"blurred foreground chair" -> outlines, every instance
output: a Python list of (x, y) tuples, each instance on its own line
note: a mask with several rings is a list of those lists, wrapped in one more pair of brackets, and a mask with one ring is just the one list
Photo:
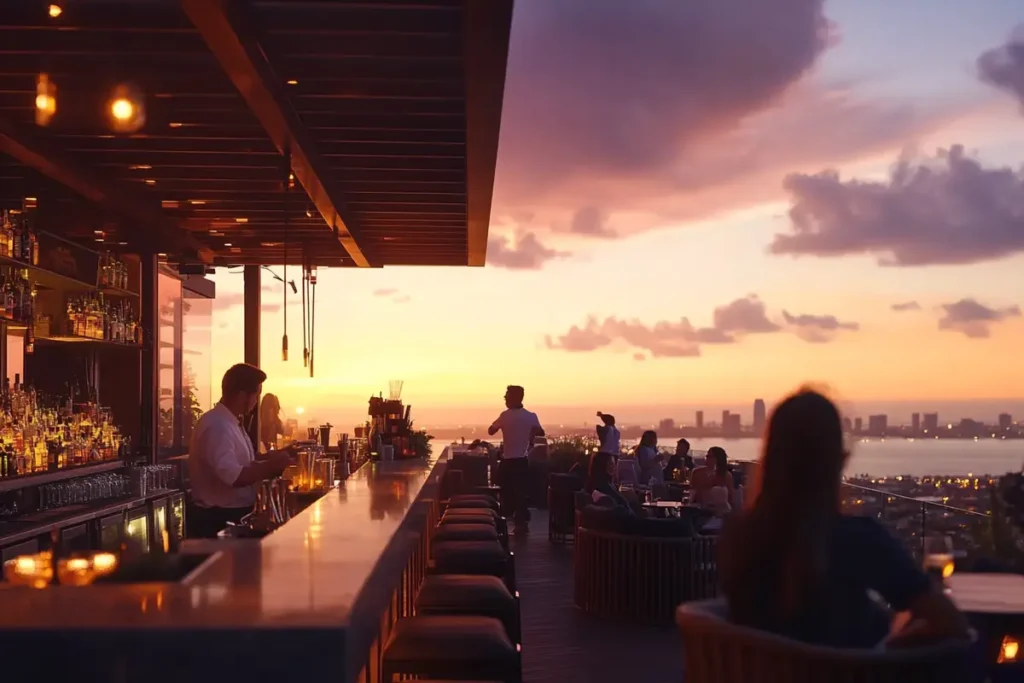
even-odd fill
[(810, 683), (836, 681), (847, 683), (963, 683), (971, 680), (968, 669), (968, 645), (964, 643), (945, 643), (930, 647), (904, 650), (852, 650), (812, 645), (730, 623), (725, 600), (704, 600), (680, 605), (675, 616), (682, 634), (686, 683)]

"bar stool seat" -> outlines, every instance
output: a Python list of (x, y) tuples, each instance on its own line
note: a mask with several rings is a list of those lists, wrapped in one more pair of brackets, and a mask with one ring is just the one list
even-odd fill
[(486, 525), (497, 528), (497, 522), (493, 516), (483, 515), (449, 515), (445, 514), (439, 521), (439, 526), (448, 525)]
[(518, 683), (521, 679), (521, 663), (518, 649), (509, 639), (501, 622), (494, 618), (478, 616), (441, 616), (431, 615), (407, 617), (396, 623), (384, 647), (382, 661), (382, 683), (391, 683), (396, 676), (430, 676), (461, 681), (478, 680)]
[(431, 538), (434, 543), (449, 541), (478, 541), (499, 540), (496, 528), (493, 524), (449, 524), (437, 526)]
[(513, 643), (521, 643), (520, 618), (520, 608), (519, 601), (499, 578), (491, 576), (447, 574), (425, 577), (415, 600), (416, 613), (420, 615), (471, 615), (491, 617), (500, 620)]
[(445, 510), (444, 516), (453, 515), (451, 516), (467, 515), (488, 516), (496, 519), (500, 518), (500, 514), (495, 510), (485, 507), (466, 508), (458, 507), (450, 507)]
[(447, 541), (431, 544), (432, 560), (428, 566), (428, 574), (459, 574), (495, 576), (504, 580), (510, 592), (515, 592), (515, 575), (512, 554), (505, 551), (500, 543), (489, 540), (487, 541)]
[(497, 528), (499, 537), (503, 539), (507, 539), (508, 531), (506, 520), (495, 511), (481, 508), (465, 509), (457, 509), (452, 509), (446, 510), (440, 521), (441, 524), (454, 524), (477, 523), (494, 524)]
[(473, 499), (467, 499), (459, 497), (454, 497), (449, 500), (445, 510), (451, 510), (476, 509), (497, 511), (497, 503), (491, 500)]
[(456, 503), (473, 502), (479, 502), (484, 503), (489, 507), (497, 511), (499, 509), (497, 501), (491, 496), (484, 494), (458, 494), (450, 496), (449, 500), (449, 505), (452, 505)]

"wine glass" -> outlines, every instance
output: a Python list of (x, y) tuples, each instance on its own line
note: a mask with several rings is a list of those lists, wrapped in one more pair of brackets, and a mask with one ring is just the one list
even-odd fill
[(952, 539), (948, 535), (925, 536), (924, 543), (924, 567), (925, 571), (940, 581), (952, 575), (954, 571), (954, 560)]

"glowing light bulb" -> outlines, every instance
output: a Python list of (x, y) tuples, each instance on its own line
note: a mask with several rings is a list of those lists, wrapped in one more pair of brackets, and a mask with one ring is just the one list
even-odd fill
[(41, 73), (37, 78), (37, 92), (35, 100), (35, 120), (38, 126), (47, 126), (57, 110), (57, 103), (56, 96), (57, 90), (55, 84), (51, 81), (46, 73)]
[(124, 98), (117, 98), (111, 104), (111, 112), (115, 119), (122, 121), (127, 121), (134, 115), (134, 105), (128, 100)]
[(63, 8), (59, 4), (55, 3), (51, 3), (48, 7), (48, 13), (51, 18), (57, 18), (61, 16), (63, 12)]

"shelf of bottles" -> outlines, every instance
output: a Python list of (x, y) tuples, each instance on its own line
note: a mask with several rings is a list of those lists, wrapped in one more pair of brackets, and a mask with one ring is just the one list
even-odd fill
[(130, 451), (129, 439), (122, 436), (113, 422), (109, 411), (94, 404), (73, 406), (69, 400), (47, 400), (30, 387), (21, 386), (17, 375), (13, 386), (6, 382), (0, 394), (0, 480), (7, 480), (117, 460)]
[[(25, 351), (32, 354), (37, 340), (48, 342), (96, 342), (137, 347), (141, 346), (142, 336), (137, 311), (128, 300), (138, 294), (130, 291), (129, 266), (110, 252), (99, 253), (96, 277), (92, 283), (40, 267), (40, 242), (31, 224), (30, 212), (8, 211), (0, 214), (0, 316), (10, 328), (27, 330)], [(46, 296), (46, 305), (41, 305), (40, 292), (54, 289), (65, 292), (65, 300)]]

